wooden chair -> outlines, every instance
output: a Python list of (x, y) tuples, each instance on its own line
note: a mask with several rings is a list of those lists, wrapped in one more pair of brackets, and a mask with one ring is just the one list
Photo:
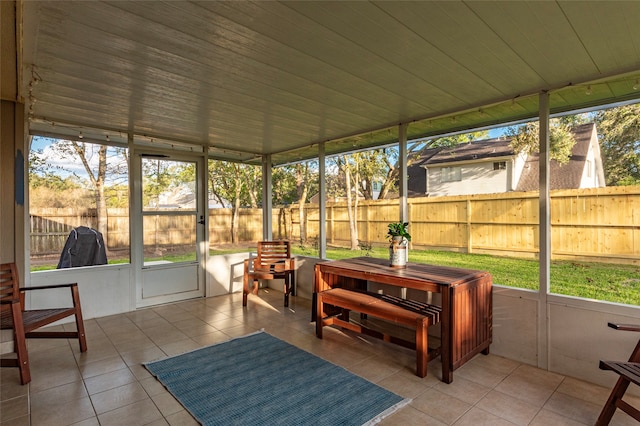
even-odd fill
[[(284, 279), (284, 306), (288, 307), (290, 294), (295, 294), (295, 259), (291, 257), (291, 246), (289, 241), (260, 241), (257, 247), (257, 257), (250, 259), (244, 260), (243, 295), (243, 306), (247, 306), (247, 299), (250, 292), (254, 294), (258, 294), (258, 284), (260, 279)], [(253, 281), (250, 288), (249, 281)]]
[[(630, 383), (640, 386), (640, 339), (627, 362), (615, 361), (600, 361), (599, 368), (605, 370), (612, 370), (620, 376), (598, 418), (595, 426), (601, 426), (608, 425), (612, 418), (618, 408), (628, 414), (636, 420), (640, 422), (640, 410), (630, 405), (622, 399)], [(608, 323), (609, 327), (619, 330), (632, 331), (640, 332), (640, 326), (624, 324), (618, 324)]]
[[(29, 362), (25, 338), (78, 338), (81, 352), (87, 351), (87, 346), (77, 283), (37, 287), (20, 288), (16, 265), (12, 263), (0, 265), (0, 329), (13, 329), (14, 348), (17, 358), (4, 358), (0, 360), (0, 367), (18, 367), (20, 371), (20, 378), (23, 385), (31, 381)], [(25, 292), (30, 291), (36, 291), (69, 287), (71, 294), (72, 307), (31, 310), (25, 310)], [(59, 331), (34, 331), (40, 328), (75, 314), (76, 331), (69, 332)]]

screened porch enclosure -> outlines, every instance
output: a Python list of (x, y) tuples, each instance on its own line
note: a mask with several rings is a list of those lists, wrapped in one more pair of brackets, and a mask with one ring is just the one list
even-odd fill
[[(593, 383), (610, 386), (615, 377), (596, 368), (599, 359), (625, 359), (638, 338), (610, 331), (606, 322), (634, 323), (640, 316), (639, 307), (549, 294), (550, 219), (545, 156), (549, 146), (549, 116), (639, 100), (640, 56), (636, 44), (640, 31), (633, 18), (640, 16), (640, 3), (576, 2), (280, 2), (258, 3), (243, 2), (42, 2), (2, 1), (2, 129), (0, 181), (2, 200), (1, 261), (17, 261), (24, 284), (34, 286), (78, 281), (86, 319), (131, 313), (146, 305), (142, 286), (152, 255), (154, 242), (141, 230), (173, 215), (182, 215), (196, 235), (191, 242), (199, 254), (181, 264), (193, 274), (191, 296), (211, 298), (241, 291), (242, 263), (249, 253), (208, 256), (209, 243), (216, 238), (208, 233), (206, 160), (217, 159), (261, 166), (264, 178), (262, 237), (269, 240), (274, 235), (270, 187), (272, 167), (317, 158), (323, 176), (326, 156), (397, 143), (404, 158), (407, 141), (540, 118), (542, 168), (539, 200), (540, 292), (495, 286), (493, 304), (494, 313), (492, 354)], [(185, 213), (146, 210), (136, 169), (129, 179), (130, 203), (131, 263), (28, 274), (28, 190), (25, 163), (32, 135), (79, 140), (129, 149), (129, 158), (170, 156), (199, 164), (196, 179), (200, 199)], [(325, 255), (327, 235), (322, 221), (327, 219), (324, 188), (321, 184), (318, 215), (319, 257), (300, 257), (297, 263), (297, 299), (311, 299), (314, 264)], [(401, 165), (397, 218), (407, 217), (406, 163)], [(161, 304), (181, 299), (162, 290)], [(3, 349), (10, 339), (2, 335)]]

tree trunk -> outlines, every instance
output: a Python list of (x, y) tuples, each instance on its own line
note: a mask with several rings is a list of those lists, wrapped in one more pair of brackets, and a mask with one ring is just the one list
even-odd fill
[(108, 244), (108, 220), (107, 203), (105, 193), (106, 166), (107, 160), (107, 146), (102, 145), (99, 150), (99, 157), (98, 176), (95, 183), (96, 191), (97, 221), (97, 230), (102, 233), (105, 244), (105, 250), (107, 250)]
[(236, 182), (236, 188), (233, 207), (232, 209), (231, 238), (233, 244), (238, 243), (239, 213), (241, 205), (240, 192), (241, 194), (241, 186), (240, 182)]
[(306, 170), (308, 167), (308, 163), (305, 167), (299, 163), (296, 167), (296, 181), (298, 200), (298, 209), (300, 233), (300, 242), (303, 246), (307, 240), (307, 225), (305, 217), (305, 205), (308, 192), (308, 182), (305, 178), (306, 174)]
[(347, 208), (349, 221), (350, 235), (350, 247), (352, 251), (358, 249), (358, 235), (357, 224), (355, 214), (356, 213), (353, 208), (351, 177), (351, 173), (349, 165), (345, 161), (344, 166), (345, 179), (347, 202)]

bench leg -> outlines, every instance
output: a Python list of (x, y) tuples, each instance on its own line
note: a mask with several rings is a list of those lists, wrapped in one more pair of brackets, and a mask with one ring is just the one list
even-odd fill
[(320, 293), (314, 293), (316, 303), (315, 307), (316, 307), (315, 311), (316, 313), (315, 317), (316, 327), (316, 336), (321, 340), (323, 336), (323, 317), (324, 317), (322, 297)]
[(427, 375), (428, 353), (428, 322), (425, 318), (424, 320), (418, 320), (416, 326), (416, 375), (423, 378)]

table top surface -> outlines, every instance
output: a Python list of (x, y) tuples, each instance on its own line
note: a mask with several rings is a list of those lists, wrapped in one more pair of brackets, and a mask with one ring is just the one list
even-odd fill
[(357, 257), (348, 259), (323, 262), (317, 264), (322, 272), (333, 272), (348, 276), (354, 274), (365, 277), (369, 280), (393, 283), (397, 281), (405, 283), (410, 282), (422, 283), (427, 282), (441, 285), (452, 286), (485, 276), (490, 275), (489, 272), (453, 267), (408, 262), (405, 268), (391, 267), (388, 259), (383, 259), (368, 257)]

